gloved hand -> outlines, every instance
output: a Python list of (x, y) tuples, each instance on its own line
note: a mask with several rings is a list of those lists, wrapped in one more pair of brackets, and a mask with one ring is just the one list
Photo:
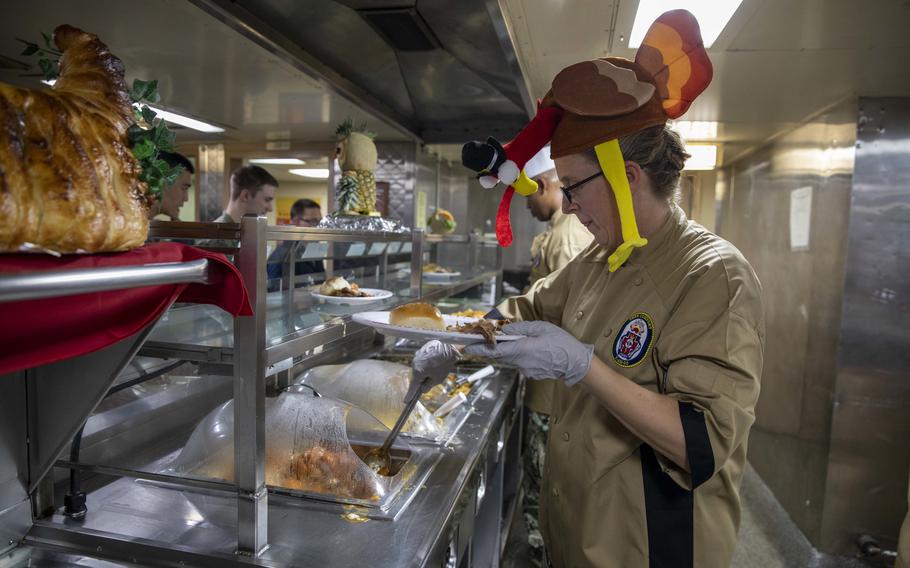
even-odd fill
[(593, 356), (593, 345), (583, 343), (561, 328), (549, 322), (537, 321), (529, 321), (509, 324), (503, 327), (503, 333), (510, 335), (522, 335), (527, 337), (522, 340), (497, 342), (494, 348), (484, 344), (474, 344), (466, 347), (465, 352), (472, 355), (485, 356), (518, 367), (525, 376), (536, 379), (561, 378), (570, 386), (582, 380), (590, 368)]
[(433, 340), (424, 345), (416, 352), (412, 361), (412, 381), (406, 396), (406, 401), (427, 391), (434, 386), (443, 382), (453, 368), (459, 356), (459, 352), (452, 345)]

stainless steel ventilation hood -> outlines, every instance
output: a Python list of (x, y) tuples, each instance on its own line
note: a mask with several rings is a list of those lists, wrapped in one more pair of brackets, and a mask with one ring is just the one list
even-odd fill
[(534, 107), (497, 0), (306, 0), (192, 0), (195, 4), (327, 86), (335, 92), (418, 139), (428, 143), (453, 143), (490, 135), (505, 139), (513, 137), (533, 113)]

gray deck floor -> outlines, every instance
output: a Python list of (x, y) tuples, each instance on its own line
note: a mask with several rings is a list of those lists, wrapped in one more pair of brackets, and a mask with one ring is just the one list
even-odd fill
[[(739, 539), (732, 563), (732, 568), (869, 568), (882, 565), (867, 563), (857, 559), (824, 555), (815, 551), (755, 471), (749, 465), (745, 474), (742, 489), (743, 508)], [(529, 554), (524, 524), (519, 518), (512, 528), (503, 568), (528, 568), (533, 566)]]

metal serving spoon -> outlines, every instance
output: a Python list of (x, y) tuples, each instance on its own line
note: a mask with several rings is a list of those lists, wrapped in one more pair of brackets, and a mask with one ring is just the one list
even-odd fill
[(416, 387), (412, 386), (407, 395), (404, 408), (398, 419), (382, 445), (369, 451), (364, 457), (363, 460), (373, 471), (382, 475), (388, 475), (392, 469), (392, 463), (391, 456), (389, 451), (392, 444), (402, 429), (407, 419), (410, 415), (419, 399), (425, 385), (430, 379), (430, 377), (426, 377), (418, 383), (415, 383)]

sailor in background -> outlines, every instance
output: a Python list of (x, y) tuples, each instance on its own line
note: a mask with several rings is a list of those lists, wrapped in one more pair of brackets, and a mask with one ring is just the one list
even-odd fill
[[(549, 157), (550, 147), (546, 146), (524, 166), (525, 174), (538, 185), (538, 191), (528, 196), (527, 207), (536, 219), (548, 223), (546, 230), (535, 237), (531, 246), (532, 256), (529, 286), (560, 269), (592, 242), (593, 236), (574, 216), (562, 213), (563, 196), (557, 176), (554, 162)], [(527, 422), (525, 437), (524, 517), (528, 533), (528, 543), (536, 553), (532, 560), (539, 564), (543, 559), (543, 540), (539, 527), (539, 495), (543, 474), (550, 408), (555, 380), (534, 380), (527, 382), (524, 400)]]

